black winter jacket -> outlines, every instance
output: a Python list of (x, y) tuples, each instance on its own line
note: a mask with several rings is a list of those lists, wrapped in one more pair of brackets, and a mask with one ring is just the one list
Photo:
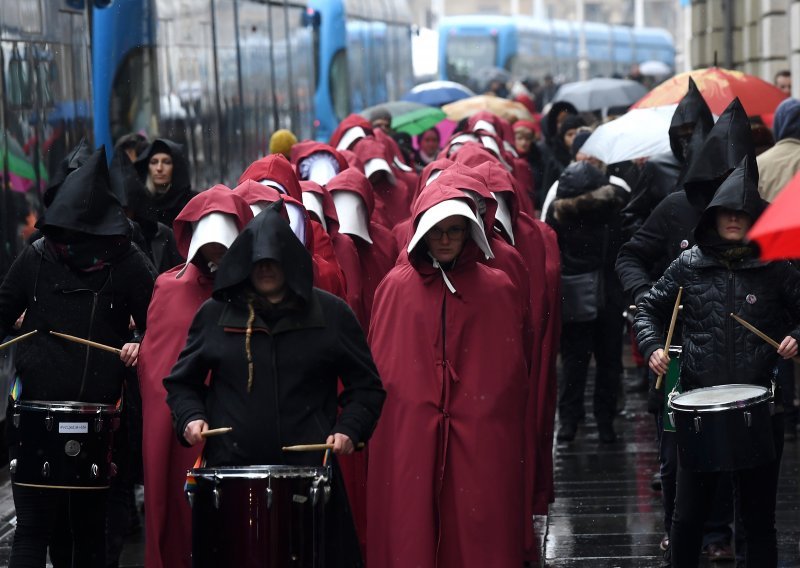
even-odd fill
[[(205, 455), (211, 465), (273, 464), (318, 465), (318, 454), (287, 454), (281, 451), (282, 446), (323, 442), (332, 433), (344, 433), (356, 444), (367, 441), (374, 430), (385, 395), (362, 330), (352, 312), (342, 300), (315, 287), (307, 310), (290, 310), (271, 327), (257, 314), (254, 322), (251, 347), (254, 369), (252, 392), (247, 391), (248, 369), (245, 341), (248, 308), (236, 301), (224, 302), (210, 298), (199, 310), (190, 329), (187, 343), (170, 375), (164, 381), (179, 438), (190, 420), (205, 419), (211, 427), (234, 427), (229, 435), (211, 438), (206, 442)], [(340, 376), (345, 388), (338, 397), (342, 411), (337, 418), (337, 380)], [(210, 386), (205, 386), (205, 377), (211, 372)]]
[(693, 231), (701, 215), (689, 202), (683, 190), (671, 194), (661, 201), (646, 221), (636, 232), (631, 239), (621, 247), (616, 263), (616, 270), (625, 291), (637, 302), (680, 253), (694, 245)]
[(104, 268), (93, 272), (84, 272), (70, 269), (47, 248), (44, 237), (26, 248), (13, 264), (0, 288), (0, 338), (7, 334), (18, 317), (25, 311), (22, 333), (37, 329), (40, 333), (19, 343), (16, 358), (17, 372), (22, 381), (22, 400), (66, 400), (112, 404), (119, 398), (125, 368), (118, 355), (74, 343), (48, 334), (49, 329), (117, 347), (131, 341), (130, 320), (132, 315), (139, 330), (144, 332), (147, 310), (156, 275), (141, 252), (131, 244), (128, 251)]
[(800, 273), (788, 262), (763, 263), (754, 258), (743, 259), (729, 264), (696, 246), (681, 254), (640, 302), (634, 325), (640, 349), (646, 360), (656, 350), (664, 347), (666, 326), (669, 322), (679, 287), (683, 287), (682, 301), (683, 349), (681, 360), (681, 384), (685, 390), (726, 384), (756, 384), (769, 387), (778, 356), (775, 349), (731, 318), (730, 313), (736, 314), (779, 342), (788, 334), (800, 341)]

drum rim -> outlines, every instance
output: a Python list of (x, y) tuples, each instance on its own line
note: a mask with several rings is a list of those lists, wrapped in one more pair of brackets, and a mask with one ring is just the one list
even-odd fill
[(670, 354), (674, 354), (681, 355), (682, 353), (682, 346), (678, 345), (672, 345), (674, 346), (670, 346), (668, 350)]
[[(735, 383), (694, 389), (678, 394), (668, 400), (668, 404), (670, 408), (677, 411), (690, 412), (716, 412), (722, 410), (745, 408), (771, 400), (773, 395), (769, 388), (759, 385), (745, 383), (737, 384)], [(706, 391), (726, 389), (732, 387), (750, 387), (763, 390), (764, 392), (757, 396), (745, 400), (726, 403), (719, 403), (700, 407), (681, 405), (679, 401), (680, 398), (698, 391)]]
[(198, 468), (193, 468), (186, 474), (191, 477), (198, 477), (206, 479), (221, 479), (225, 478), (250, 479), (285, 478), (306, 478), (310, 479), (330, 477), (330, 468), (326, 466), (302, 466), (280, 465), (256, 465), (252, 466), (222, 466)]
[(114, 404), (93, 403), (73, 401), (54, 401), (32, 400), (18, 400), (14, 402), (14, 408), (37, 410), (43, 410), (57, 412), (66, 412), (84, 414), (111, 413), (120, 413), (119, 408)]

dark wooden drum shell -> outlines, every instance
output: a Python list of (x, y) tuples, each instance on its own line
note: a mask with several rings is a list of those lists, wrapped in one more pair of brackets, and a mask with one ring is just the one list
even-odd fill
[(225, 467), (192, 469), (187, 486), (187, 496), (192, 508), (192, 564), (194, 568), (324, 568), (325, 508), (330, 490), (330, 470), (326, 468), (283, 466), (252, 466), (248, 467)]
[(110, 480), (116, 473), (116, 467), (112, 462), (113, 436), (120, 423), (120, 410), (116, 406), (65, 401), (16, 401), (13, 406), (8, 432), (9, 442), (10, 471), (12, 482), (19, 485), (49, 488), (84, 489), (105, 489), (109, 487)]
[(672, 397), (670, 401), (670, 417), (676, 428), (680, 463), (682, 467), (699, 472), (736, 471), (758, 467), (776, 458), (771, 420), (771, 405), (772, 395), (768, 389), (754, 385), (723, 385), (692, 390)]

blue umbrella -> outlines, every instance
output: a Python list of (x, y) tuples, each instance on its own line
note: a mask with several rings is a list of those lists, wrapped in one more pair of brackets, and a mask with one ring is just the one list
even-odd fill
[(471, 97), (475, 95), (470, 89), (459, 83), (448, 81), (434, 81), (418, 85), (401, 98), (401, 100), (439, 107), (462, 99)]

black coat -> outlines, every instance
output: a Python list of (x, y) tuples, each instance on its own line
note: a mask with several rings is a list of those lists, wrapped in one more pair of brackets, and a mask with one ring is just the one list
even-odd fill
[(0, 288), (0, 336), (5, 336), (18, 317), (26, 311), (21, 333), (39, 329), (38, 334), (18, 344), (16, 360), (17, 371), (23, 383), (22, 398), (28, 400), (68, 400), (112, 404), (119, 398), (125, 368), (118, 355), (74, 343), (48, 334), (48, 330), (58, 331), (117, 347), (131, 341), (130, 320), (132, 315), (139, 330), (144, 332), (147, 309), (154, 285), (155, 275), (142, 253), (132, 245), (108, 266), (94, 272), (82, 272), (67, 267), (45, 244), (45, 239), (39, 239), (16, 259)]
[(670, 318), (679, 288), (683, 287), (682, 301), (683, 349), (681, 360), (681, 385), (686, 389), (733, 383), (769, 386), (778, 357), (775, 349), (731, 318), (730, 313), (736, 314), (779, 342), (788, 334), (800, 341), (800, 272), (788, 262), (761, 263), (750, 245), (721, 239), (716, 230), (716, 213), (719, 208), (745, 212), (755, 221), (766, 206), (758, 193), (754, 158), (747, 156), (719, 188), (698, 222), (695, 232), (696, 246), (683, 253), (672, 263), (663, 276), (639, 302), (634, 327), (642, 354), (647, 358), (657, 349), (664, 347), (664, 330)]
[(682, 190), (671, 194), (661, 201), (629, 241), (622, 245), (616, 263), (616, 271), (624, 289), (636, 302), (663, 273), (670, 264), (680, 253), (694, 245), (694, 228), (700, 218), (700, 212), (691, 205)]
[(196, 193), (192, 191), (189, 165), (181, 145), (166, 139), (156, 139), (150, 145), (137, 159), (134, 165), (140, 177), (142, 183), (146, 184), (149, 173), (149, 160), (155, 153), (168, 153), (172, 158), (173, 162), (172, 183), (166, 193), (152, 197), (150, 205), (157, 218), (157, 220), (171, 228), (175, 218)]
[(537, 210), (541, 209), (549, 189), (555, 181), (557, 181), (564, 169), (560, 162), (554, 157), (549, 147), (544, 142), (538, 142), (532, 144), (526, 158), (532, 171), (533, 181), (534, 185), (532, 199), (533, 199)]

